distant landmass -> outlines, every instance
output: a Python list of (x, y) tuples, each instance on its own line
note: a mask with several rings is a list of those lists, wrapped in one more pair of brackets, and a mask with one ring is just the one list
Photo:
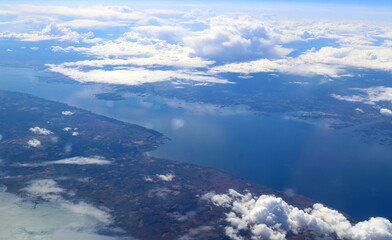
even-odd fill
[[(42, 202), (49, 201), (85, 202), (101, 209), (107, 209), (113, 219), (112, 226), (123, 230), (125, 235), (143, 239), (188, 239), (192, 236), (198, 239), (228, 239), (228, 223), (226, 218), (229, 207), (228, 196), (235, 196), (243, 198), (247, 192), (254, 196), (265, 195), (272, 195), (283, 198), (286, 203), (298, 209), (311, 208), (316, 201), (294, 194), (285, 194), (263, 186), (238, 178), (217, 170), (180, 162), (149, 157), (148, 152), (156, 148), (165, 141), (165, 137), (158, 132), (135, 125), (118, 121), (58, 102), (49, 101), (29, 95), (15, 92), (0, 91), (0, 157), (2, 161), (1, 168), (0, 182), (6, 191), (22, 197), (35, 196), (35, 203), (39, 206)], [(293, 231), (287, 230), (287, 239), (313, 239), (324, 234), (304, 227)], [(236, 235), (251, 236), (251, 231), (237, 230)], [(39, 191), (34, 189), (32, 185), (40, 183)], [(42, 193), (45, 186), (50, 190)], [(224, 195), (231, 191), (231, 195)]]

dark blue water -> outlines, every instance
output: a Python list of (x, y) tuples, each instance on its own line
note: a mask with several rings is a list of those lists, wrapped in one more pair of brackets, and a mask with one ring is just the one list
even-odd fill
[(198, 164), (204, 166), (216, 168), (270, 187), (285, 191), (292, 191), (305, 195), (349, 214), (360, 220), (366, 219), (372, 216), (381, 216), (392, 219), (392, 154), (392, 148), (364, 140), (350, 129), (340, 130), (331, 130), (325, 120), (306, 122), (293, 119), (287, 114), (276, 114), (269, 116), (261, 116), (248, 111), (242, 106), (219, 108), (209, 104), (187, 103), (174, 99), (169, 99), (153, 96), (142, 97), (131, 94), (125, 101), (108, 101), (98, 100), (93, 96), (109, 86), (91, 84), (87, 85), (41, 82), (35, 76), (40, 73), (33, 69), (0, 67), (1, 76), (0, 83), (1, 89), (25, 92), (49, 99), (63, 102), (101, 114), (157, 130), (172, 139), (151, 154), (156, 156)]

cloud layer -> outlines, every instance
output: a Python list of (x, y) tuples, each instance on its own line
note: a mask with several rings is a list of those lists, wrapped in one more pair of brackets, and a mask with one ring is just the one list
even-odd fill
[[(16, 5), (2, 11), (10, 19), (2, 24), (6, 26), (18, 26), (22, 29), (33, 22), (37, 29), (22, 31), (13, 31), (9, 30), (0, 32), (0, 39), (7, 39), (30, 42), (57, 41), (51, 48), (54, 54), (74, 54), (76, 60), (54, 64), (49, 61), (47, 66), (51, 71), (63, 74), (79, 82), (95, 82), (111, 84), (137, 85), (147, 83), (178, 80), (214, 83), (231, 83), (222, 77), (224, 73), (236, 73), (248, 75), (261, 72), (276, 72), (306, 76), (324, 76), (336, 78), (350, 74), (351, 69), (368, 69), (391, 72), (392, 68), (391, 27), (383, 22), (326, 20), (320, 21), (271, 19), (242, 13), (224, 14), (203, 9), (191, 9), (187, 11), (164, 9), (149, 9), (142, 11), (137, 11), (127, 6), (108, 6), (76, 7), (56, 6)], [(332, 46), (316, 44), (316, 40), (327, 40)]]

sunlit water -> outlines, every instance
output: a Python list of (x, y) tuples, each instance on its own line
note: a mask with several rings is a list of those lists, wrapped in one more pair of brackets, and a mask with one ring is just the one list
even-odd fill
[(356, 134), (351, 129), (339, 130), (330, 129), (323, 121), (311, 123), (288, 118), (286, 114), (275, 114), (268, 116), (259, 115), (248, 111), (242, 106), (219, 108), (209, 104), (189, 103), (153, 96), (143, 97), (131, 95), (124, 101), (106, 101), (95, 99), (94, 94), (102, 91), (103, 85), (86, 85), (42, 82), (36, 79), (37, 70), (18, 68), (0, 67), (1, 76), (0, 89), (24, 92), (48, 99), (60, 101), (101, 114), (128, 122), (138, 124), (161, 132), (172, 139), (151, 154), (153, 155), (219, 169), (264, 185), (284, 191), (294, 192), (302, 194), (345, 212), (360, 220), (373, 216), (381, 216), (392, 219), (392, 173), (392, 147), (384, 146), (370, 142), (365, 143), (363, 138)]

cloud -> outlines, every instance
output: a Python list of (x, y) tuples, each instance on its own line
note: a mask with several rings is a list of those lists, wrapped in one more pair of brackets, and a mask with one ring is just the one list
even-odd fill
[(16, 11), (4, 10), (0, 10), (0, 15), (16, 15), (19, 13)]
[(211, 201), (214, 205), (226, 208), (228, 212), (226, 215), (226, 220), (229, 224), (225, 229), (227, 237), (240, 240), (245, 239), (242, 234), (250, 233), (252, 239), (263, 239), (284, 240), (289, 232), (296, 234), (301, 231), (308, 230), (316, 232), (323, 235), (332, 237), (336, 235), (340, 239), (364, 240), (369, 239), (377, 239), (379, 240), (392, 238), (392, 223), (386, 219), (378, 217), (354, 224), (349, 221), (344, 215), (335, 210), (330, 209), (318, 203), (314, 204), (312, 208), (302, 210), (286, 203), (282, 198), (269, 195), (262, 195), (258, 197), (254, 197), (251, 193), (241, 194), (232, 189), (226, 194), (222, 194), (208, 193), (201, 198)]
[(30, 182), (28, 186), (22, 189), (24, 191), (28, 194), (33, 197), (37, 197), (42, 198), (46, 200), (54, 200), (59, 198), (59, 194), (65, 192), (65, 190), (59, 187), (55, 181), (51, 179), (41, 179), (39, 180), (34, 180)]
[(91, 164), (100, 165), (104, 165), (111, 164), (111, 161), (105, 160), (101, 157), (97, 157), (99, 156), (95, 157), (76, 157), (68, 158), (60, 160), (48, 162), (46, 163), (51, 164), (69, 164), (84, 165)]
[(61, 114), (64, 115), (69, 116), (74, 114), (74, 112), (70, 111), (62, 111)]
[(53, 6), (37, 5), (32, 5), (25, 4), (21, 5), (14, 5), (9, 7), (21, 15), (24, 14), (43, 16), (47, 15), (50, 16), (72, 17), (83, 18), (94, 18), (111, 20), (112, 19), (133, 20), (137, 20), (146, 18), (146, 15), (140, 12), (134, 10), (126, 6), (99, 6), (81, 7)]
[(158, 187), (160, 188), (155, 188), (149, 191), (151, 193), (156, 195), (157, 197), (162, 198), (166, 198), (168, 194), (169, 194), (173, 191), (165, 187)]
[(174, 70), (150, 70), (143, 68), (125, 67), (120, 69), (108, 70), (98, 69), (96, 70), (84, 71), (74, 68), (69, 68), (62, 66), (52, 65), (48, 65), (51, 71), (60, 73), (82, 83), (89, 82), (126, 85), (139, 85), (145, 83), (150, 83), (175, 80), (184, 80), (200, 82), (221, 83), (230, 83), (229, 81), (205, 74), (205, 73), (196, 71)]
[(203, 233), (207, 232), (211, 232), (215, 230), (210, 226), (201, 226), (194, 228), (190, 229), (187, 233), (179, 238), (177, 239), (180, 240), (191, 240), (200, 239), (203, 234)]
[[(84, 202), (72, 202), (61, 197), (66, 191), (58, 186), (54, 180), (48, 179), (33, 180), (25, 189), (31, 198), (21, 198), (16, 195), (6, 192), (6, 186), (0, 187), (0, 230), (2, 239), (12, 239), (16, 240), (31, 239), (52, 240), (50, 239), (65, 240), (71, 239), (78, 240), (114, 240), (125, 239), (118, 236), (120, 229), (114, 229), (110, 226), (112, 222), (111, 216), (107, 210), (101, 209)], [(49, 194), (53, 195), (50, 197), (46, 197), (45, 201), (36, 201), (35, 197), (46, 196)]]
[(87, 19), (74, 19), (76, 20), (67, 21), (62, 23), (63, 26), (69, 27), (75, 29), (99, 29), (111, 27), (123, 27), (128, 25), (128, 24), (122, 21), (102, 21)]
[(167, 173), (169, 174), (158, 174), (156, 175), (160, 180), (165, 181), (172, 181), (174, 179), (175, 175), (171, 173)]
[(53, 132), (47, 129), (38, 127), (38, 126), (34, 127), (29, 129), (29, 130), (34, 133), (38, 135), (48, 135), (53, 134)]
[[(261, 18), (240, 13), (230, 14), (213, 14), (209, 11), (197, 9), (188, 12), (166, 9), (150, 9), (143, 12), (124, 6), (105, 6), (77, 7), (34, 5), (9, 5), (7, 10), (18, 14), (20, 19), (34, 19), (40, 23), (36, 26), (46, 25), (41, 30), (25, 33), (7, 31), (0, 33), (0, 38), (24, 41), (33, 41), (54, 40), (71, 43), (86, 43), (90, 45), (72, 46), (63, 43), (59, 46), (51, 47), (54, 52), (71, 52), (87, 55), (90, 60), (67, 62), (55, 65), (48, 65), (51, 70), (65, 75), (81, 82), (98, 82), (133, 85), (181, 79), (215, 83), (228, 83), (229, 81), (219, 77), (221, 73), (240, 73), (242, 77), (253, 77), (248, 74), (263, 72), (279, 72), (304, 76), (320, 75), (337, 78), (347, 74), (350, 69), (369, 69), (385, 71), (392, 71), (392, 54), (391, 41), (386, 39), (391, 31), (390, 25), (384, 23), (331, 21), (316, 21), (304, 20), (298, 21)], [(128, 25), (130, 30), (117, 39), (111, 40), (95, 38), (93, 32), (86, 32), (78, 29), (100, 29), (106, 27), (123, 27)], [(319, 39), (330, 41), (333, 46), (321, 46), (311, 41)], [(304, 45), (297, 49), (288, 48), (286, 44), (294, 42), (294, 47), (300, 42)], [(109, 79), (110, 74), (114, 76), (113, 80)], [(290, 55), (293, 50), (298, 50)], [(152, 15), (160, 15), (160, 18)]]
[(26, 143), (30, 146), (33, 147), (37, 147), (41, 145), (41, 142), (37, 139), (31, 139)]
[(144, 176), (144, 180), (147, 182), (153, 182), (154, 181), (153, 178), (148, 176)]
[(231, 196), (226, 194), (217, 194), (214, 192), (210, 192), (208, 193), (203, 195), (202, 198), (202, 199), (211, 201), (213, 204), (218, 206), (225, 207), (229, 207), (231, 204), (233, 200)]
[(293, 57), (275, 60), (266, 59), (266, 58), (248, 62), (234, 63), (214, 67), (209, 71), (213, 73), (231, 72), (247, 74), (261, 72), (280, 72), (307, 76), (318, 75), (322, 75), (332, 77), (338, 77), (346, 72), (348, 68), (363, 68), (386, 71), (392, 71), (392, 48), (380, 46), (352, 46), (350, 47), (341, 47), (337, 48), (331, 47), (324, 47), (319, 50), (310, 50), (295, 58)]
[(192, 31), (191, 31), (180, 25), (149, 25), (145, 26), (139, 26), (133, 27), (133, 29), (132, 30), (145, 36), (149, 38), (159, 39), (164, 40), (170, 43), (181, 43), (183, 38), (192, 34)]
[(269, 31), (260, 20), (244, 15), (238, 15), (236, 16), (217, 16), (209, 19), (209, 28), (203, 31), (193, 32), (183, 39), (184, 43), (195, 51), (195, 56), (199, 56), (205, 58), (225, 62), (234, 62), (260, 58), (278, 58), (286, 55), (292, 50), (281, 47), (278, 43), (277, 39), (273, 39)]
[(96, 39), (92, 39), (93, 35), (93, 32), (84, 33), (80, 33), (73, 31), (69, 28), (57, 23), (52, 23), (47, 25), (40, 31), (35, 31), (31, 33), (17, 33), (9, 31), (1, 32), (0, 35), (0, 39), (14, 39), (22, 41), (31, 42), (46, 41), (48, 40), (67, 41), (79, 43), (80, 42), (85, 42), (89, 43), (98, 41)]
[(55, 180), (51, 179), (40, 179), (36, 180), (32, 180), (22, 191), (26, 192), (30, 197), (39, 198), (49, 201), (55, 201), (61, 204), (61, 207), (79, 215), (83, 215), (92, 217), (101, 222), (108, 224), (110, 224), (112, 221), (110, 214), (105, 210), (99, 209), (87, 203), (81, 201), (76, 203), (66, 200), (63, 198), (62, 194), (67, 194), (70, 196), (72, 196), (69, 191), (67, 191), (59, 186)]
[(180, 14), (184, 14), (187, 12), (183, 11), (167, 9), (147, 9), (145, 12), (149, 14), (156, 15), (171, 15)]
[(385, 108), (381, 108), (380, 111), (381, 114), (385, 116), (391, 117), (392, 115), (392, 111), (389, 109)]
[(21, 164), (18, 166), (29, 167), (34, 167), (51, 165), (56, 164), (64, 164), (83, 165), (107, 165), (112, 163), (113, 162), (104, 159), (103, 157), (96, 156), (94, 157), (75, 157), (67, 158), (59, 160), (51, 161), (47, 161), (39, 163), (29, 163)]
[(182, 222), (188, 220), (188, 219), (193, 217), (198, 213), (195, 211), (189, 211), (184, 214), (178, 213), (180, 212), (176, 212), (169, 214), (169, 215), (176, 220)]
[(367, 104), (375, 105), (378, 102), (385, 101), (392, 102), (392, 88), (380, 86), (381, 87), (360, 88), (352, 88), (351, 90), (359, 92), (363, 94), (358, 95), (344, 96), (336, 94), (332, 94), (331, 96), (339, 100), (353, 102), (361, 102)]
[[(149, 83), (174, 80), (179, 79), (199, 82), (222, 83), (229, 83), (229, 81), (217, 77), (202, 71), (194, 70), (206, 67), (215, 62), (205, 60), (199, 57), (191, 57), (192, 49), (187, 47), (168, 43), (163, 40), (148, 38), (144, 37), (137, 33), (133, 32), (128, 32), (124, 37), (114, 41), (108, 41), (89, 47), (73, 47), (63, 48), (56, 46), (52, 48), (55, 51), (63, 51), (67, 52), (72, 51), (95, 56), (100, 59), (62, 63), (58, 65), (49, 64), (47, 65), (51, 71), (60, 73), (80, 82), (96, 82), (114, 84), (137, 85), (145, 83)], [(170, 70), (157, 70), (157, 66), (169, 67)]]
[(185, 121), (182, 119), (177, 118), (173, 118), (171, 122), (172, 124), (172, 128), (175, 130), (182, 128), (185, 126)]
[(84, 215), (93, 217), (99, 221), (108, 224), (112, 222), (111, 216), (108, 212), (104, 211), (84, 202), (75, 203), (65, 202), (63, 204), (62, 202), (62, 207), (69, 210), (74, 213), (81, 215)]
[(56, 47), (52, 48), (56, 51), (63, 51), (67, 52), (72, 51), (88, 55), (92, 55), (97, 57), (100, 59), (65, 63), (64, 66), (70, 67), (81, 66), (79, 67), (88, 66), (98, 67), (109, 66), (122, 66), (127, 65), (150, 66), (158, 65), (165, 66), (171, 66), (185, 68), (202, 68), (214, 63), (213, 61), (208, 61), (196, 56), (191, 58), (190, 54), (194, 52), (191, 48), (175, 44), (171, 44), (164, 40), (146, 37), (134, 32), (129, 32), (123, 35), (124, 37), (114, 41), (107, 41), (88, 47), (70, 47), (64, 48)]

